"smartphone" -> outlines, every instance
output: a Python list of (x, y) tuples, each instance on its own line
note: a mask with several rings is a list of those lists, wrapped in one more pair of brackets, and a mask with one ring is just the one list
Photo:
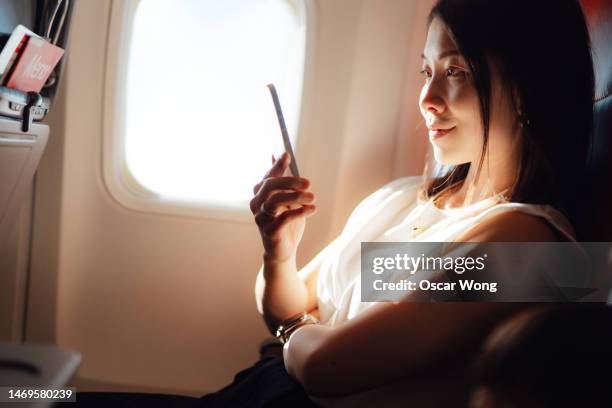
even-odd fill
[(290, 155), (291, 160), (289, 168), (291, 172), (294, 177), (299, 177), (299, 173), (297, 164), (292, 147), (288, 133), (286, 127), (280, 103), (276, 89), (273, 84), (268, 84), (267, 86), (270, 91), (273, 101), (283, 140), (284, 147), (286, 152)]

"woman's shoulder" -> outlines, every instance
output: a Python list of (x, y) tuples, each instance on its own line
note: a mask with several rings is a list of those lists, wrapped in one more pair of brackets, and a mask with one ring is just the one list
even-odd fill
[(457, 241), (486, 242), (550, 242), (575, 240), (575, 235), (572, 226), (563, 213), (548, 205), (508, 202), (498, 204), (482, 212), (474, 226), (457, 238)]

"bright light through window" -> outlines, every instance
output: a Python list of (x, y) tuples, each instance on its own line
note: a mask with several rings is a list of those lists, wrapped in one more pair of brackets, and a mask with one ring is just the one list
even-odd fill
[(266, 85), (271, 82), (276, 85), (294, 147), (300, 108), (305, 47), (305, 23), (302, 9), (296, 0), (141, 0), (134, 18), (128, 69), (125, 140), (125, 155), (127, 167), (135, 180), (149, 191), (166, 198), (226, 205), (244, 205), (252, 196), (252, 188), (262, 177), (271, 164), (271, 155), (282, 152), (282, 141), (271, 98)]

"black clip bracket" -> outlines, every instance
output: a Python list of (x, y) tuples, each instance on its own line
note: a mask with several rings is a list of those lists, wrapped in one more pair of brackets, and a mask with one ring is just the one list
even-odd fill
[(42, 97), (39, 93), (35, 92), (27, 92), (27, 104), (24, 106), (22, 116), (22, 132), (28, 132), (31, 125), (33, 121), (33, 109), (34, 109), (42, 104)]

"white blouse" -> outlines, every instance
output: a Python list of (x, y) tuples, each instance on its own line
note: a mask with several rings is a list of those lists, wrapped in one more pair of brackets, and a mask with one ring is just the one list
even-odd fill
[[(390, 182), (364, 199), (352, 212), (341, 234), (325, 248), (317, 282), (317, 300), (321, 322), (332, 327), (351, 319), (377, 302), (361, 302), (361, 242), (450, 242), (488, 217), (503, 211), (518, 210), (534, 215), (542, 217), (571, 241), (575, 241), (575, 233), (570, 223), (562, 213), (550, 206), (509, 202), (498, 203), (494, 198), (485, 199), (463, 208), (447, 209), (439, 209), (432, 200), (418, 203), (417, 194), (423, 182), (423, 176), (407, 176)], [(371, 404), (379, 405), (384, 401), (386, 406), (394, 406), (387, 386), (381, 389), (339, 398), (311, 398), (323, 407), (367, 406)], [(413, 227), (425, 227), (424, 231), (413, 237)], [(397, 405), (402, 407), (401, 396), (397, 395)], [(410, 401), (403, 399), (403, 406)]]
[[(322, 323), (333, 326), (352, 318), (374, 304), (374, 302), (361, 302), (360, 278), (361, 268), (361, 242), (450, 242), (485, 219), (501, 212), (515, 209), (544, 218), (562, 234), (570, 240), (575, 242), (575, 233), (567, 218), (552, 206), (509, 202), (497, 203), (493, 198), (485, 199), (463, 208), (447, 209), (440, 209), (430, 200), (425, 203), (417, 203), (417, 193), (423, 181), (422, 176), (409, 176), (394, 180), (364, 199), (351, 214), (340, 236), (325, 248), (324, 258), (320, 267), (317, 285), (317, 296), (319, 312)], [(426, 227), (424, 231), (412, 239), (412, 227)]]

